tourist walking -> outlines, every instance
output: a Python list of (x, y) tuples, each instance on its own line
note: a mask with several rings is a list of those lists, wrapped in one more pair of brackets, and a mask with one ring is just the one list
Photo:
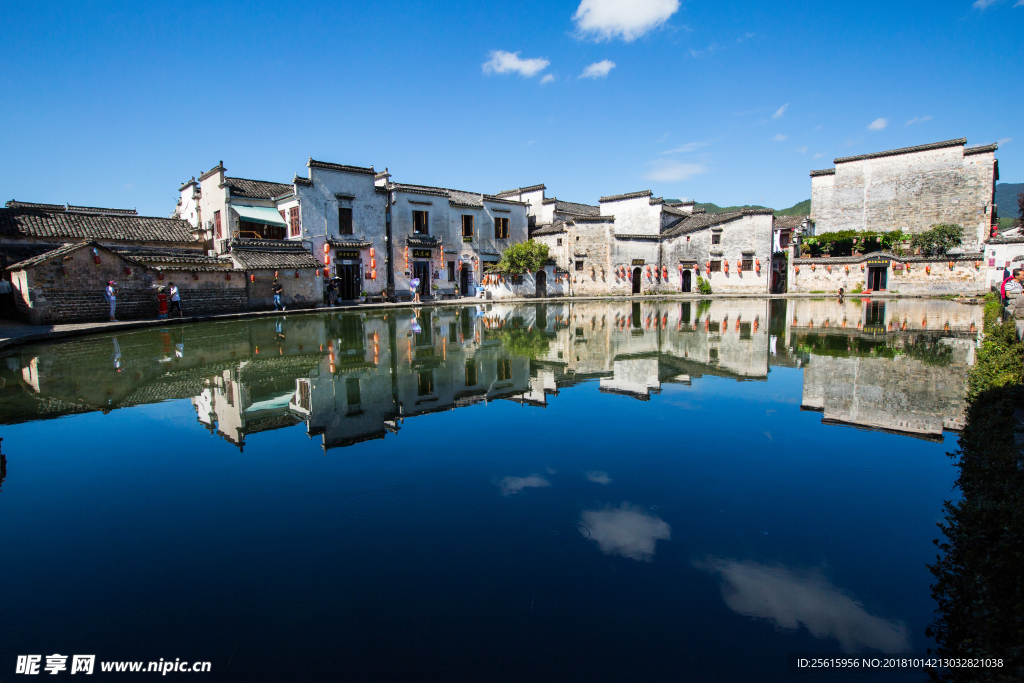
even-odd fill
[(414, 296), (413, 301), (415, 303), (420, 303), (420, 282), (421, 282), (419, 278), (414, 277), (410, 281), (410, 285), (413, 291)]
[(117, 286), (115, 281), (108, 281), (107, 286), (104, 292), (104, 296), (109, 303), (109, 321), (113, 322), (116, 321), (115, 312), (116, 314), (116, 306)]
[(272, 286), (273, 296), (275, 311), (280, 310), (282, 311), (286, 309), (282, 303), (281, 297), (283, 292), (283, 288), (276, 278)]
[(170, 289), (170, 311), (177, 310), (179, 317), (183, 317), (181, 306), (180, 294), (179, 290), (175, 284), (173, 282), (169, 283)]

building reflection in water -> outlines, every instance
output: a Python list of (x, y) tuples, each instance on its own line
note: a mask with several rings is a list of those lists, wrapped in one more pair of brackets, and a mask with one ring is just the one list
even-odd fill
[[(503, 304), (315, 315), (302, 315), (138, 331), (15, 350), (1, 367), (0, 402), (4, 424), (188, 398), (198, 419), (210, 432), (242, 448), (251, 434), (304, 424), (309, 435), (321, 437), (325, 450), (398, 433), (405, 419), (495, 400), (512, 400), (528, 406), (545, 407), (564, 387), (595, 380), (601, 392), (648, 400), (667, 384), (689, 385), (708, 375), (743, 381), (766, 381), (772, 366), (803, 369), (803, 409), (822, 411), (824, 421), (940, 439), (943, 430), (962, 427), (965, 372), (972, 363), (982, 316), (980, 307), (935, 300), (720, 300)], [(519, 483), (504, 484), (512, 494)]]

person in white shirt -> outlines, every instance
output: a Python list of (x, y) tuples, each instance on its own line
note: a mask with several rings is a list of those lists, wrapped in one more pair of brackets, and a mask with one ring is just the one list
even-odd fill
[(116, 321), (115, 315), (116, 305), (116, 297), (117, 293), (116, 284), (113, 280), (107, 282), (108, 283), (104, 293), (105, 297), (109, 303), (109, 320), (112, 322)]
[(175, 284), (171, 281), (169, 291), (169, 299), (170, 305), (168, 313), (168, 318), (175, 309), (179, 313), (179, 317), (183, 317), (181, 306), (180, 293)]

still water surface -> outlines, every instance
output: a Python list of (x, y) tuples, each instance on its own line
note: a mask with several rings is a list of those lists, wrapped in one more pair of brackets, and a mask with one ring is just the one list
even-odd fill
[[(925, 652), (932, 611), (929, 570), (943, 501), (954, 496), (951, 452), (962, 420), (965, 372), (973, 360), (981, 309), (942, 301), (741, 301), (498, 305), (289, 317), (152, 329), (21, 348), (0, 360), (0, 420), (5, 469), (0, 489), (0, 558), (6, 589), (0, 596), (0, 676), (8, 678), (18, 654), (96, 654), (99, 660), (210, 660), (205, 680), (791, 680), (784, 657), (791, 652)], [(920, 673), (906, 672), (890, 680), (923, 680)]]

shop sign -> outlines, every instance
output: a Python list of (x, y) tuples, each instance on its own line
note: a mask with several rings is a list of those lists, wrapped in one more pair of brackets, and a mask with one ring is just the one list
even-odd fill
[(336, 253), (336, 258), (341, 259), (360, 259), (359, 251), (349, 250), (338, 250)]
[(632, 259), (631, 264), (633, 266), (641, 266), (645, 265), (645, 259)]
[(428, 249), (412, 249), (412, 257), (422, 259), (428, 259), (432, 258), (432, 250)]

